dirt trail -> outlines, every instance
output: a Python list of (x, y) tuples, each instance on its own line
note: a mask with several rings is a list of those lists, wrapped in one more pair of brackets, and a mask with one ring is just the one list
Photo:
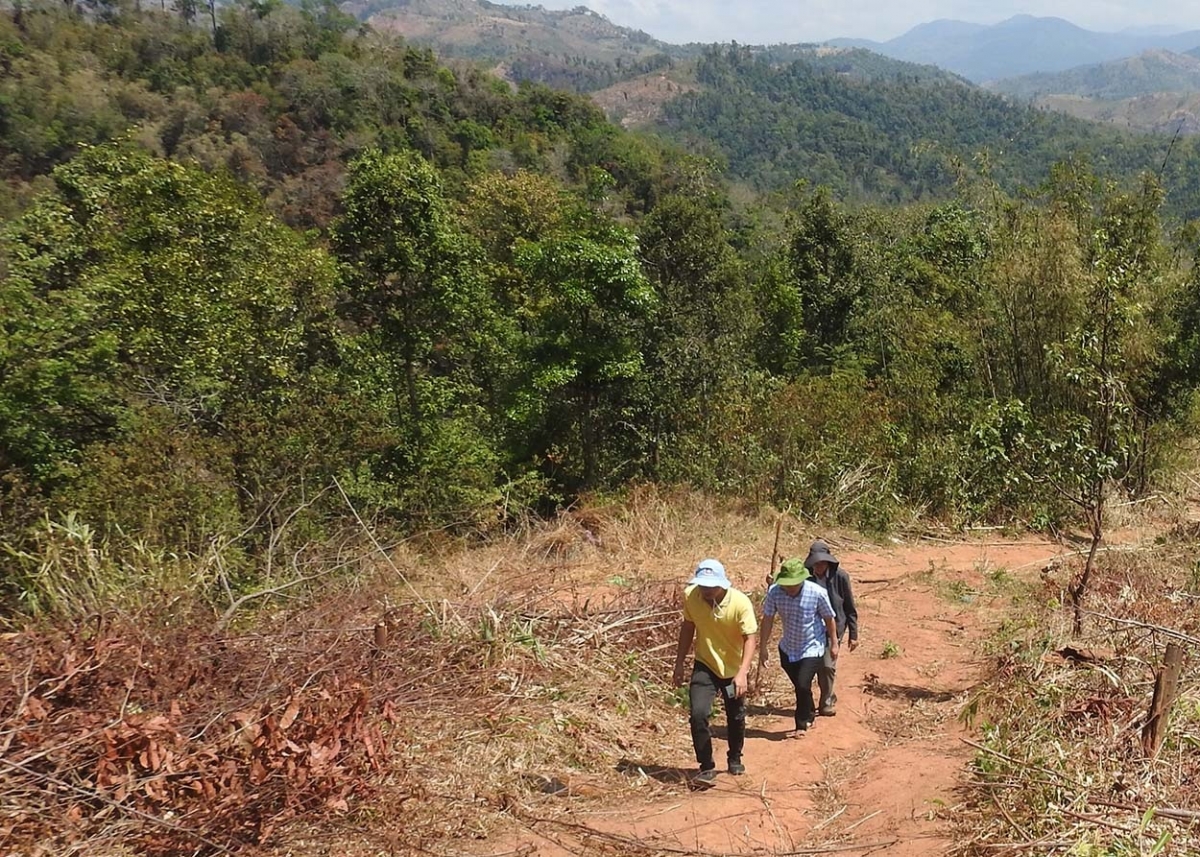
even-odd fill
[[(858, 843), (862, 849), (845, 851), (899, 857), (940, 854), (950, 843), (948, 819), (957, 800), (953, 792), (970, 753), (958, 715), (978, 676), (979, 643), (994, 617), (1006, 606), (1005, 573), (1026, 578), (1066, 550), (1048, 539), (998, 540), (901, 544), (886, 548), (830, 540), (853, 579), (860, 617), (861, 646), (851, 654), (846, 648), (839, 668), (837, 717), (818, 719), (814, 729), (799, 739), (786, 739), (795, 697), (774, 656), (763, 674), (763, 688), (750, 706), (744, 777), (722, 773), (714, 787), (702, 792), (688, 791), (682, 777), (695, 767), (690, 757), (631, 761), (622, 767), (630, 778), (649, 777), (670, 785), (665, 800), (660, 789), (644, 803), (573, 812), (573, 822), (593, 830), (635, 839), (644, 847), (708, 854), (787, 853), (828, 843)], [(566, 849), (530, 830), (518, 839), (524, 850), (555, 857)], [(751, 590), (760, 581), (740, 580), (734, 569), (735, 582)], [(684, 715), (669, 727), (687, 733)], [(718, 764), (724, 760), (724, 742), (717, 741)]]

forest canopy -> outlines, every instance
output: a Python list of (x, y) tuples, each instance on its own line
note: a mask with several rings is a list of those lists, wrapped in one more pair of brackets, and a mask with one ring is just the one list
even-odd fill
[[(329, 3), (241, 2), (209, 9), (21, 4), (0, 14), (0, 168), (5, 176), (0, 264), (0, 540), (8, 557), (3, 585), (12, 605), (31, 610), (80, 610), (152, 573), (186, 575), (203, 598), (257, 586), (281, 558), (330, 541), (351, 518), (384, 532), (486, 534), (594, 492), (618, 492), (640, 482), (684, 485), (788, 508), (808, 517), (884, 530), (919, 514), (948, 521), (1047, 525), (1073, 518), (1081, 492), (1098, 482), (1131, 495), (1150, 490), (1170, 466), (1189, 424), (1200, 361), (1195, 233), (1165, 225), (1175, 171), (1114, 174), (1116, 136), (1092, 140), (1104, 163), (1029, 155), (1042, 174), (1019, 195), (984, 170), (935, 193), (944, 163), (911, 158), (916, 142), (899, 132), (907, 112), (924, 109), (907, 83), (859, 91), (862, 110), (897, 126), (824, 147), (815, 137), (825, 114), (738, 115), (760, 101), (719, 107), (731, 60), (710, 55), (704, 74), (715, 90), (681, 102), (676, 122), (709, 110), (718, 143), (774, 134), (772, 146), (830, 164), (830, 188), (801, 183), (769, 199), (735, 199), (717, 163), (610, 125), (587, 99), (529, 84), (515, 89), (471, 66), (444, 67), (432, 53), (364, 30)], [(928, 167), (928, 192), (895, 192), (903, 207), (847, 203), (835, 169), (864, 153), (880, 168), (856, 179), (884, 197)], [(755, 67), (763, 86), (802, 86), (830, 98), (828, 79)], [(796, 181), (787, 160), (759, 164), (778, 186)], [(943, 116), (969, 150), (972, 126)]]

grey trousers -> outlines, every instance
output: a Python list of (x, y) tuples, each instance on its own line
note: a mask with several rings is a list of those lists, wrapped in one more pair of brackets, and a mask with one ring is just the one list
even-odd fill
[[(820, 700), (818, 704), (818, 708), (835, 705), (837, 700), (836, 692), (834, 688), (836, 679), (837, 661), (832, 659), (830, 649), (828, 645), (817, 672), (817, 679), (820, 690)], [(839, 639), (839, 651), (842, 643)]]

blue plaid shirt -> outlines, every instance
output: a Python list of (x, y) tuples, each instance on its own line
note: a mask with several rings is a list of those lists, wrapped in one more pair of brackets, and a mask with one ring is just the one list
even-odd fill
[(782, 587), (774, 585), (769, 588), (764, 604), (764, 616), (769, 617), (780, 615), (782, 628), (782, 637), (779, 645), (790, 661), (824, 655), (827, 642), (827, 635), (823, 619), (836, 618), (826, 590), (811, 580), (806, 580), (795, 597), (790, 597)]

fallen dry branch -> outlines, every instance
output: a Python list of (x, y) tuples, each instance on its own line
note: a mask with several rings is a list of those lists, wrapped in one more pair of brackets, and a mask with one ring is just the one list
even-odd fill
[(1083, 610), (1084, 614), (1103, 619), (1123, 626), (1140, 628), (1152, 631), (1174, 640), (1200, 647), (1200, 639), (1194, 637), (1174, 629), (1154, 624), (1123, 617), (1114, 616), (1109, 614), (1095, 611)]
[(1041, 839), (1025, 842), (1001, 843), (987, 843), (976, 846), (999, 855), (1014, 854), (1032, 851), (1039, 851), (1043, 853), (1050, 853), (1054, 851), (1073, 847), (1076, 843), (1072, 841), (1068, 841), (1048, 839)]
[(1101, 798), (1089, 797), (1088, 802), (1098, 806), (1102, 806), (1134, 813), (1141, 817), (1151, 814), (1155, 817), (1164, 818), (1184, 822), (1200, 821), (1200, 811), (1157, 806), (1140, 808), (1132, 805), (1109, 801)]
[(0, 759), (0, 764), (18, 771), (32, 779), (47, 785), (65, 790), (88, 802), (96, 802), (110, 807), (125, 815), (131, 816), (150, 825), (193, 839), (218, 853), (231, 853), (228, 848), (203, 836), (183, 826), (170, 821), (121, 804), (96, 791), (85, 789), (33, 770), (24, 765), (18, 764), (5, 759)]

